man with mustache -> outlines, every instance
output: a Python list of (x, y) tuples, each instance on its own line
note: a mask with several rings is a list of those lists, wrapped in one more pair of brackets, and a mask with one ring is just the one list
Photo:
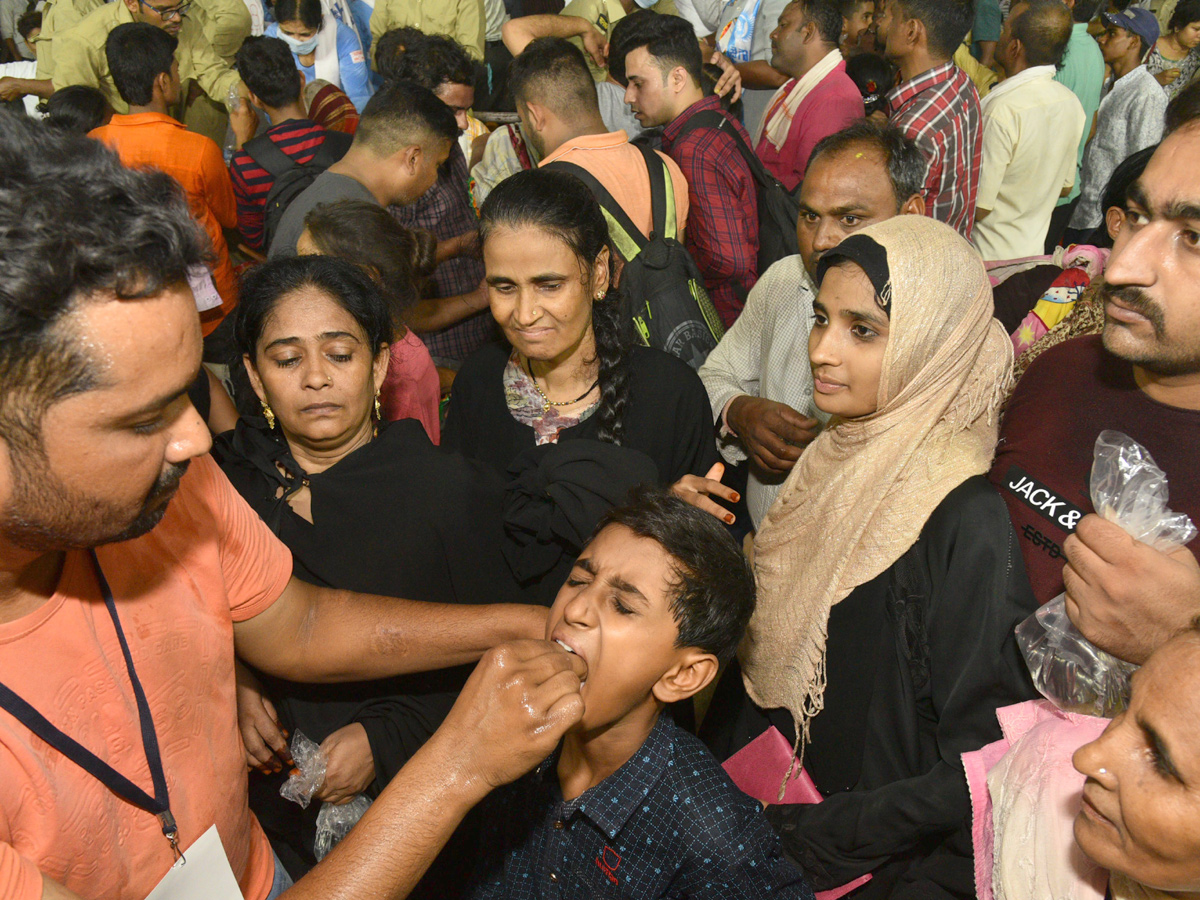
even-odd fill
[[(41, 127), (22, 116), (0, 111), (0, 611), (0, 894), (7, 900), (143, 899), (146, 895), (232, 900), (401, 898), (406, 895), (466, 812), (494, 787), (518, 777), (545, 757), (582, 713), (583, 661), (543, 639), (546, 610), (522, 605), (446, 605), (333, 591), (294, 579), (291, 554), (238, 495), (209, 456), (210, 433), (186, 394), (201, 365), (201, 328), (187, 275), (204, 260), (205, 248), (177, 182), (158, 170), (126, 168), (99, 142)], [(485, 656), (441, 728), (390, 783), (349, 837), (294, 887), (248, 807), (245, 751), (237, 723), (234, 655), (262, 671), (299, 682), (359, 681), (464, 663)]]
[(1066, 590), (1071, 619), (1092, 642), (1123, 659), (1138, 663), (1200, 613), (1200, 538), (1173, 553), (1161, 553), (1137, 541), (1093, 511), (1087, 488), (1097, 434), (1106, 429), (1122, 432), (1146, 447), (1169, 479), (1170, 508), (1200, 522), (1200, 470), (1195, 461), (1200, 438), (1200, 177), (1200, 118), (1181, 123), (1159, 146), (1140, 179), (1131, 187), (1125, 224), (1117, 237), (1101, 291), (1106, 321), (1102, 335), (1078, 337), (1048, 350), (1029, 367), (1009, 402), (991, 477), (1007, 501), (1036, 597), (1044, 603)]

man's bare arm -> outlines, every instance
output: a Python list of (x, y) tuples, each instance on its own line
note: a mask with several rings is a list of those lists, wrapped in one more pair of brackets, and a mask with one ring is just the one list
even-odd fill
[(787, 82), (787, 76), (771, 66), (765, 61), (761, 60), (735, 64), (742, 77), (742, 89), (777, 89)]
[(506, 48), (515, 56), (519, 55), (531, 41), (541, 37), (551, 37), (566, 38), (579, 37), (583, 39), (586, 52), (598, 66), (606, 67), (605, 50), (606, 40), (603, 34), (587, 19), (575, 16), (556, 14), (538, 14), (511, 19), (502, 26), (502, 40)]
[(518, 604), (440, 604), (361, 594), (316, 587), (293, 577), (278, 600), (258, 616), (233, 626), (237, 655), (262, 672), (297, 681), (314, 683), (374, 679), (474, 662), (489, 648), (509, 640), (543, 637), (547, 611), (543, 607)]

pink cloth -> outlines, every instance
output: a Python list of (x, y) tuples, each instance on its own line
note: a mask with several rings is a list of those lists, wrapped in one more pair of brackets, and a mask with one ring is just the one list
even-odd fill
[(390, 360), (387, 374), (380, 393), (384, 419), (388, 421), (409, 418), (420, 420), (433, 444), (440, 444), (439, 404), (440, 400), (440, 380), (429, 351), (417, 335), (409, 328), (404, 337), (390, 344)]
[(1108, 874), (1085, 857), (1073, 838), (1073, 821), (1079, 810), (1084, 777), (1070, 763), (1075, 750), (1098, 737), (1110, 720), (1065, 712), (1043, 699), (1001, 708), (996, 712), (1004, 737), (997, 742), (962, 756), (972, 802), (976, 884), (978, 900), (1025, 897), (1051, 897), (1062, 900), (1103, 897)]
[[(795, 764), (792, 747), (780, 731), (772, 727), (728, 759), (722, 766), (736, 786), (745, 793), (764, 803), (812, 804), (822, 802), (823, 797), (804, 768), (788, 782), (782, 798), (778, 794), (785, 774)], [(816, 893), (817, 900), (835, 900), (869, 881), (872, 875), (866, 874), (838, 888)]]
[[(844, 60), (806, 96), (796, 110), (787, 139), (782, 148), (777, 150), (766, 137), (765, 130), (756, 147), (756, 153), (765, 165), (790, 191), (794, 191), (803, 179), (812, 150), (820, 140), (845, 128), (865, 115), (863, 100), (858, 88), (846, 73)], [(794, 81), (786, 84), (778, 96), (781, 101), (794, 85)], [(773, 107), (767, 110), (765, 122), (774, 111)]]

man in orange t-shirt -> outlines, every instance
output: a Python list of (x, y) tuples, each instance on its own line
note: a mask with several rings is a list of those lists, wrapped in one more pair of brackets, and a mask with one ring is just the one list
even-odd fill
[[(426, 603), (326, 590), (292, 578), (290, 554), (235, 492), (207, 455), (211, 437), (186, 394), (201, 365), (200, 323), (186, 278), (205, 250), (182, 196), (167, 174), (126, 169), (97, 143), (0, 111), (0, 445), (0, 896), (8, 900), (142, 900), (168, 873), (213, 897), (363, 900), (405, 896), (472, 805), (543, 760), (581, 715), (582, 660), (541, 639), (546, 615), (541, 607)], [(235, 701), (234, 655), (269, 675), (301, 682), (359, 681), (466, 663), (486, 654), (443, 725), (382, 792), (366, 816), (329, 856), (292, 888), (248, 807), (245, 759)], [(238, 886), (219, 894), (197, 848), (206, 841)], [(173, 868), (178, 848), (191, 864)]]
[(129, 114), (115, 114), (108, 124), (95, 129), (88, 135), (112, 147), (125, 165), (132, 167), (150, 166), (171, 175), (186, 191), (193, 216), (204, 228), (212, 244), (213, 256), (210, 266), (221, 305), (202, 314), (203, 334), (210, 334), (237, 303), (237, 283), (223, 229), (237, 227), (236, 202), (220, 148), (210, 138), (192, 132), (166, 112), (180, 99), (181, 88), (178, 63), (173, 57), (179, 40), (165, 31), (147, 23), (125, 23), (110, 31), (105, 49), (112, 78), (122, 98), (129, 106)]

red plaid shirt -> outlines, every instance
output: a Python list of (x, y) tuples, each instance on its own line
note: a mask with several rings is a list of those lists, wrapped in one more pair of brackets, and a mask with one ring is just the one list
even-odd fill
[(745, 128), (722, 111), (718, 96), (710, 96), (694, 104), (663, 129), (662, 148), (680, 167), (689, 185), (689, 209), (686, 231), (686, 245), (696, 262), (713, 303), (727, 328), (733, 324), (744, 305), (746, 296), (757, 280), (758, 226), (756, 185), (749, 167), (741, 155), (731, 134), (716, 128), (697, 128), (676, 142), (676, 138), (692, 115), (708, 110), (721, 110), (748, 146), (752, 146)]
[(951, 62), (935, 67), (893, 89), (888, 95), (890, 121), (915, 142), (927, 158), (928, 164), (924, 192), (927, 214), (952, 226), (969, 240), (973, 229), (982, 147), (982, 119), (977, 91), (967, 75)]

